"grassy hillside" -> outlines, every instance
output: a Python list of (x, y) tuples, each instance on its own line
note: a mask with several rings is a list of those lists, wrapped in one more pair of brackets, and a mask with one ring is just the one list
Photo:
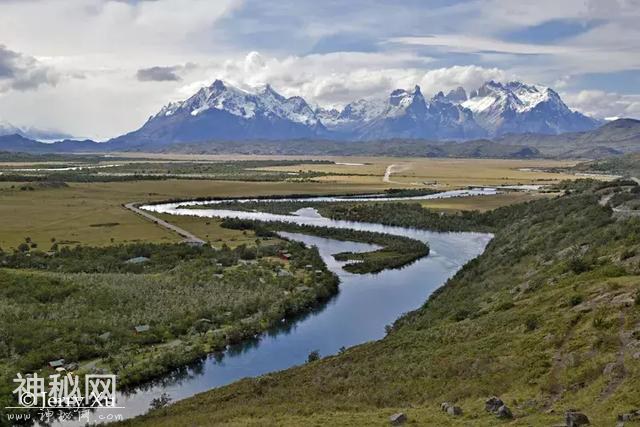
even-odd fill
[(634, 154), (628, 154), (624, 156), (583, 163), (579, 164), (574, 169), (584, 172), (605, 173), (609, 173), (618, 174), (624, 176), (640, 176), (640, 154)]
[(605, 124), (598, 128), (591, 131), (550, 135), (528, 134), (510, 134), (497, 139), (496, 142), (507, 145), (512, 144), (519, 146), (528, 146), (536, 148), (545, 156), (560, 158), (604, 158), (626, 153), (637, 152), (638, 143), (640, 139), (640, 121), (632, 119), (619, 119)]
[[(553, 199), (542, 199), (481, 214), (467, 214), (453, 217), (434, 215), (413, 204), (387, 204), (346, 210), (335, 214), (343, 217), (438, 229), (490, 229), (496, 236), (482, 256), (471, 262), (428, 300), (422, 308), (399, 319), (385, 339), (355, 347), (341, 354), (278, 373), (241, 381), (197, 396), (128, 423), (132, 425), (166, 426), (189, 425), (388, 425), (388, 415), (401, 411), (407, 414), (409, 425), (551, 425), (561, 423), (565, 409), (579, 409), (588, 415), (593, 425), (615, 425), (616, 415), (640, 406), (640, 218), (617, 219), (610, 207), (598, 204), (607, 192), (629, 189), (585, 181), (567, 188), (567, 195)], [(499, 395), (515, 414), (515, 421), (503, 422), (484, 410), (484, 400), (491, 395)], [(453, 402), (464, 410), (464, 416), (454, 418), (439, 410), (442, 401)]]

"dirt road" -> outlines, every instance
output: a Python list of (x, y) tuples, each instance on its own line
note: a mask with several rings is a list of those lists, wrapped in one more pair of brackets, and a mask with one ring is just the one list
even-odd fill
[(206, 242), (188, 231), (168, 222), (158, 218), (148, 212), (142, 210), (137, 207), (137, 203), (133, 202), (124, 205), (125, 208), (151, 221), (160, 226), (178, 234), (183, 237), (185, 243), (202, 244), (206, 244)]

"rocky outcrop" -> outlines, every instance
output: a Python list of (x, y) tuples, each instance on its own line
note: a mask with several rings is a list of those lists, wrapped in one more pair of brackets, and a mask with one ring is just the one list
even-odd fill
[(407, 416), (403, 413), (398, 413), (391, 415), (389, 418), (390, 424), (394, 426), (398, 426), (403, 425), (407, 420)]
[(588, 418), (584, 413), (571, 410), (565, 413), (565, 423), (567, 427), (578, 427), (591, 424)]
[(463, 415), (463, 409), (458, 406), (453, 405), (447, 402), (443, 402), (440, 407), (442, 411), (447, 413), (448, 415), (455, 416), (459, 416)]
[(485, 410), (494, 414), (501, 419), (510, 419), (514, 417), (511, 411), (504, 403), (500, 398), (493, 396), (485, 401)]

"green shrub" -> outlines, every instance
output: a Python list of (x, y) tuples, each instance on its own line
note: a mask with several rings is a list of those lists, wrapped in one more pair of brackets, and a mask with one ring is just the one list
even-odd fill
[(576, 274), (580, 274), (589, 271), (591, 267), (589, 263), (585, 259), (581, 257), (574, 257), (568, 261), (568, 266), (569, 270)]
[(582, 295), (576, 294), (570, 297), (570, 304), (572, 307), (580, 304), (583, 302), (583, 298)]
[(621, 260), (625, 260), (633, 257), (636, 255), (636, 251), (635, 248), (628, 248), (630, 249), (626, 249), (621, 253), (620, 258)]
[(496, 307), (496, 311), (505, 311), (510, 309), (514, 307), (516, 305), (511, 301), (506, 301), (501, 303)]
[(536, 330), (539, 326), (540, 321), (539, 320), (538, 316), (531, 314), (533, 315), (528, 315), (524, 323), (526, 330), (530, 332)]
[(307, 363), (310, 363), (316, 361), (320, 359), (320, 354), (318, 350), (314, 350), (310, 352), (307, 358)]
[(454, 315), (453, 319), (457, 322), (467, 319), (471, 315), (470, 311), (466, 309), (464, 309), (457, 311)]

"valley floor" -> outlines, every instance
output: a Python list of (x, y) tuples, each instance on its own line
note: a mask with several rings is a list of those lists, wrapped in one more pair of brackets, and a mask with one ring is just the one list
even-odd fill
[[(343, 354), (280, 373), (245, 381), (176, 404), (129, 423), (155, 425), (285, 425), (318, 424), (348, 425), (387, 424), (390, 413), (403, 411), (415, 425), (492, 425), (498, 421), (479, 410), (486, 395), (499, 394), (517, 415), (515, 423), (542, 424), (557, 421), (568, 406), (583, 409), (597, 422), (609, 421), (613, 413), (639, 405), (636, 381), (640, 348), (640, 316), (638, 312), (639, 226), (637, 218), (615, 219), (608, 201), (619, 203), (613, 209), (632, 209), (637, 195), (626, 186), (591, 183), (563, 189), (568, 193), (508, 192), (485, 197), (328, 207), (325, 213), (335, 218), (447, 231), (473, 230), (492, 231), (497, 237), (482, 257), (470, 264), (421, 309), (400, 319), (386, 339), (349, 349)], [(180, 235), (124, 208), (127, 203), (210, 197), (376, 193), (394, 188), (438, 190), (471, 186), (556, 183), (574, 175), (550, 171), (571, 163), (548, 161), (334, 158), (332, 164), (304, 163), (282, 166), (259, 166), (239, 170), (246, 181), (175, 178), (110, 180), (103, 175), (71, 174), (71, 181), (0, 181), (0, 251), (4, 268), (0, 270), (0, 299), (4, 300), (3, 328), (10, 332), (10, 345), (0, 339), (0, 367), (5, 373), (17, 367), (33, 370), (67, 353), (88, 368), (117, 369), (135, 383), (266, 329), (285, 314), (301, 313), (335, 292), (335, 282), (311, 251), (294, 247), (257, 229), (222, 227), (222, 220), (164, 215), (157, 216), (222, 250), (213, 255), (208, 249), (184, 250)], [(437, 410), (442, 399), (464, 407), (463, 418), (451, 418)], [(152, 335), (133, 337), (131, 327), (148, 322), (155, 326)], [(136, 161), (124, 166), (134, 174), (157, 169), (146, 160), (138, 167)], [(134, 267), (126, 261), (142, 256), (151, 260), (149, 265)], [(287, 249), (297, 253), (289, 264), (276, 255)], [(102, 306), (88, 317), (73, 308)], [(174, 170), (176, 165), (156, 157), (160, 169)], [(403, 165), (383, 180), (391, 161)], [(323, 280), (314, 280), (307, 267), (311, 262)], [(259, 293), (250, 286), (259, 278), (265, 286)], [(61, 330), (51, 327), (51, 317), (66, 325)], [(285, 269), (289, 274), (285, 279), (274, 273)], [(111, 330), (107, 343), (97, 338)], [(272, 174), (269, 181), (260, 180), (261, 173)], [(9, 385), (2, 383), (2, 392), (6, 398)], [(108, 182), (78, 182), (90, 178)]]

